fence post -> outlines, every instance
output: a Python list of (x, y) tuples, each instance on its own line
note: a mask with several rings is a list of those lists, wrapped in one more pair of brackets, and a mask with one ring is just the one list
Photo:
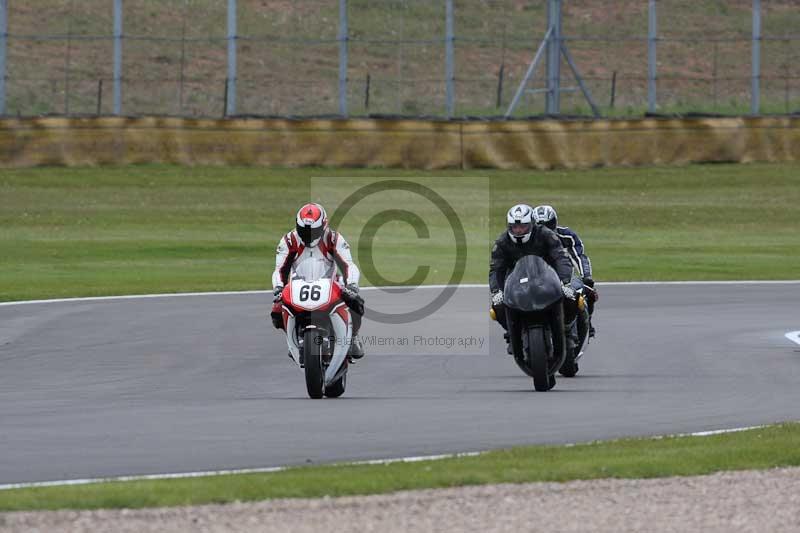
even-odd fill
[(546, 113), (550, 115), (556, 115), (560, 113), (560, 86), (561, 36), (561, 0), (548, 0), (548, 27), (550, 31), (550, 38), (547, 45), (546, 63), (547, 79), (546, 106)]
[(8, 0), (0, 0), (0, 116), (6, 115), (6, 60), (7, 38), (7, 16)]
[(122, 64), (123, 12), (123, 0), (114, 0), (113, 25), (114, 23), (113, 34), (114, 47), (113, 50), (113, 115), (120, 115), (122, 106), (121, 81)]
[(185, 66), (186, 31), (189, 5), (189, 0), (184, 0), (183, 18), (182, 22), (181, 37), (181, 48), (179, 74), (179, 103), (178, 112), (181, 117), (184, 113), (184, 88), (185, 78), (184, 74)]
[(64, 115), (69, 117), (70, 111), (70, 82), (71, 64), (72, 28), (72, 3), (69, 4), (70, 11), (68, 15), (67, 26), (67, 41), (65, 58), (64, 91)]
[(454, 33), (454, 9), (453, 0), (446, 0), (446, 35), (445, 40), (446, 48), (445, 53), (446, 65), (446, 114), (447, 118), (452, 118), (454, 111), (454, 42), (455, 38)]
[(760, 75), (761, 67), (760, 63), (761, 25), (761, 0), (753, 0), (752, 11), (752, 62), (751, 85), (751, 114), (758, 115), (760, 111)]
[(227, 66), (225, 115), (232, 115), (236, 114), (237, 57), (237, 4), (236, 0), (228, 0), (227, 25)]
[(649, 0), (648, 13), (648, 108), (648, 113), (655, 113), (657, 104), (657, 87), (656, 83), (657, 77), (657, 5), (656, 0)]
[(339, 0), (339, 33), (338, 37), (339, 45), (339, 75), (338, 80), (339, 102), (339, 114), (344, 118), (348, 117), (347, 94), (348, 49), (349, 30), (348, 25), (348, 11), (347, 0)]

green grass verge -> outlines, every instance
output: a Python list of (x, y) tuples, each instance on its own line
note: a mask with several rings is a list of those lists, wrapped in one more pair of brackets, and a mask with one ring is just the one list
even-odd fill
[(59, 509), (131, 508), (253, 501), (277, 498), (294, 498), (375, 494), (406, 490), (488, 484), (607, 478), (644, 478), (697, 475), (729, 470), (760, 469), (800, 465), (800, 423), (788, 423), (764, 428), (705, 437), (672, 437), (661, 439), (633, 439), (568, 446), (536, 446), (494, 451), (478, 456), (412, 463), (397, 463), (385, 465), (337, 465), (293, 468), (277, 473), (215, 476), (181, 479), (100, 483), (77, 486), (34, 488), (0, 491), (0, 511)]
[[(309, 188), (313, 176), (367, 180), (371, 176), (421, 179), (421, 183), (438, 183), (445, 197), (464, 215), (469, 247), (464, 282), (485, 282), (491, 239), (503, 229), (505, 209), (516, 202), (549, 203), (557, 208), (561, 221), (577, 230), (586, 243), (598, 280), (666, 280), (795, 279), (799, 271), (800, 166), (796, 164), (754, 164), (559, 171), (459, 171), (433, 172), (375, 169), (286, 169), (156, 166), (0, 170), (0, 301), (46, 298), (140, 293), (260, 289), (269, 287), (277, 238), (292, 227), (295, 209), (310, 196), (328, 203), (329, 197)], [(423, 243), (407, 224), (395, 223), (377, 229), (374, 267), (362, 264), (368, 283), (377, 273), (397, 284), (410, 277), (420, 263), (432, 266), (425, 283), (447, 283), (452, 272), (453, 240), (446, 218), (430, 216), (430, 234)], [(356, 217), (341, 230), (353, 242), (363, 221)], [(376, 201), (378, 208), (395, 208), (400, 199), (390, 196)], [(486, 187), (465, 186), (461, 176), (487, 178), (468, 182)]]

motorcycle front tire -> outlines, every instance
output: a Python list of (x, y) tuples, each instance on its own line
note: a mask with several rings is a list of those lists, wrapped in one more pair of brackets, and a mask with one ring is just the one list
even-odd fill
[(551, 381), (551, 375), (549, 371), (549, 352), (547, 343), (545, 338), (546, 330), (544, 327), (530, 327), (525, 333), (528, 339), (527, 345), (528, 351), (528, 363), (531, 370), (535, 391), (546, 391), (551, 389), (554, 384), (554, 380)]
[(309, 329), (304, 332), (304, 341), (303, 345), (305, 378), (307, 390), (309, 397), (313, 399), (319, 399), (323, 397), (324, 389), (324, 370), (322, 362), (322, 352), (323, 348), (320, 335), (316, 329)]

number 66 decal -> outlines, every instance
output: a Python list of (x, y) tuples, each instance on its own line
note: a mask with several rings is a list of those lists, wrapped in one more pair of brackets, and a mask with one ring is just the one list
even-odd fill
[(321, 291), (319, 285), (310, 285), (306, 284), (301, 287), (299, 293), (299, 302), (305, 302), (309, 300), (316, 302), (320, 300), (321, 295)]
[(292, 301), (305, 310), (314, 310), (324, 307), (329, 301), (331, 297), (331, 282), (327, 279), (321, 279), (319, 280), (294, 280), (291, 287)]

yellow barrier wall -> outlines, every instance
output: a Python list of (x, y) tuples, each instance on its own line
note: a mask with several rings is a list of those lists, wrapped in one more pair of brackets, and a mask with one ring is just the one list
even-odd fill
[(800, 158), (800, 118), (777, 117), (773, 118), (674, 119), (571, 121), (443, 122), (415, 120), (281, 120), (265, 119), (201, 120), (170, 118), (49, 118), (0, 120), (0, 166), (75, 165), (162, 163), (221, 165), (396, 167), (427, 169), (454, 168), (568, 168), (709, 162), (796, 161)]
[(602, 166), (624, 166), (705, 162), (794, 161), (800, 160), (800, 118), (777, 117), (773, 118), (653, 119), (631, 120), (503, 122), (487, 123), (464, 123), (464, 168), (572, 168)]

